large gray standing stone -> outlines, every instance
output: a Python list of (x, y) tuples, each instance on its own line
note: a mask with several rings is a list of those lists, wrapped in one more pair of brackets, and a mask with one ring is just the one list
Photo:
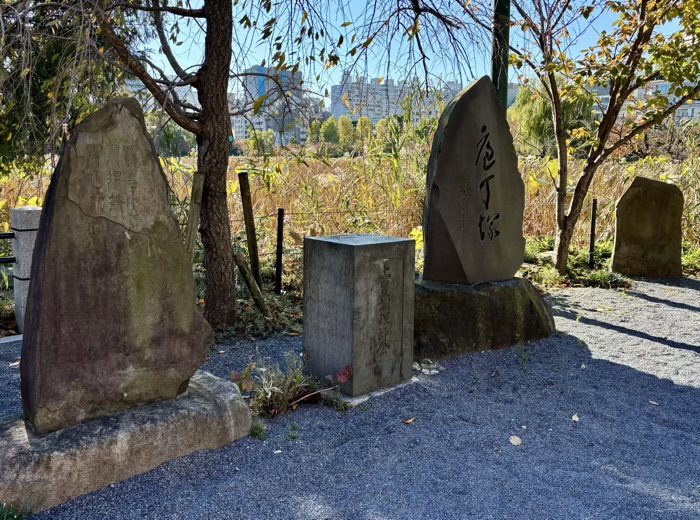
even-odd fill
[(21, 365), (21, 389), (26, 418), (40, 434), (152, 401), (173, 398), (185, 391), (191, 376), (204, 361), (214, 337), (212, 330), (195, 308), (192, 266), (179, 235), (179, 227), (169, 207), (169, 187), (146, 129), (139, 103), (133, 99), (116, 99), (87, 118), (75, 130), (54, 173), (45, 201), (32, 263)]
[(340, 389), (348, 395), (357, 396), (410, 379), (412, 374), (413, 346), (415, 243), (411, 240), (372, 235), (342, 235), (323, 237), (306, 237), (304, 243), (304, 346), (309, 371), (318, 377), (335, 376), (349, 365), (352, 374), (349, 380), (340, 384)]
[(674, 278), (681, 277), (682, 234), (681, 221), (684, 202), (682, 192), (675, 185), (641, 177), (636, 177), (628, 189), (619, 200), (616, 207), (616, 228), (614, 249), (611, 266), (612, 271), (628, 276), (640, 276), (656, 278)]
[(36, 435), (20, 417), (0, 417), (0, 503), (7, 502), (18, 507), (25, 506), (34, 512), (47, 509), (79, 496), (150, 470), (167, 461), (204, 449), (217, 449), (249, 434), (251, 423), (250, 412), (236, 385), (199, 370), (193, 377), (186, 393), (175, 399), (153, 403), (89, 421), (41, 436)]
[(424, 223), (425, 256), (424, 279), (457, 284), (471, 284), (479, 282), (511, 279), (522, 264), (525, 244), (522, 230), (524, 203), (524, 186), (517, 167), (517, 158), (507, 120), (498, 100), (495, 89), (489, 77), (483, 77), (455, 97), (446, 107), (440, 119), (429, 160)]

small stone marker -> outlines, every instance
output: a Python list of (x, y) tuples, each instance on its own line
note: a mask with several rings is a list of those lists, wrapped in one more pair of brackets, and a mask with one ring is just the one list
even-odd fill
[(41, 214), (41, 208), (32, 206), (10, 209), (11, 228), (15, 235), (12, 244), (13, 255), (16, 259), (13, 272), (13, 288), (15, 303), (15, 312), (17, 328), (19, 333), (24, 333), (24, 326), (26, 305), (30, 279), (32, 258)]
[(525, 245), (522, 229), (524, 205), (524, 185), (517, 168), (517, 157), (507, 121), (489, 77), (483, 77), (455, 97), (446, 107), (440, 119), (429, 160), (424, 223), (425, 256), (424, 279), (455, 284), (470, 284), (511, 279), (522, 264)]
[(39, 434), (153, 401), (173, 398), (187, 390), (189, 379), (206, 358), (214, 333), (195, 308), (192, 268), (169, 204), (169, 186), (146, 130), (140, 106), (135, 99), (115, 99), (86, 119), (73, 133), (52, 178), (44, 206), (33, 256), (21, 365), (21, 389), (26, 418)]
[(410, 379), (412, 375), (413, 351), (413, 324), (415, 257), (415, 244), (412, 240), (372, 235), (342, 235), (323, 237), (306, 237), (304, 243), (304, 348), (308, 357), (307, 366), (311, 373), (320, 378), (331, 376), (335, 379), (338, 373), (351, 366), (351, 375), (348, 381), (340, 384), (340, 389), (348, 395), (357, 396)]
[(675, 185), (637, 176), (628, 189), (619, 200), (616, 207), (616, 228), (614, 250), (611, 267), (614, 272), (629, 276), (640, 276), (656, 278), (681, 278), (682, 233), (681, 222), (684, 201), (682, 191)]

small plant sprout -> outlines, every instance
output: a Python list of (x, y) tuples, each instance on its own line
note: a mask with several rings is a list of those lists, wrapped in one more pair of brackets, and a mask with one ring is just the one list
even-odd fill
[(267, 435), (267, 429), (264, 423), (258, 420), (254, 420), (251, 425), (250, 436), (255, 439), (261, 441), (266, 439)]
[(287, 432), (287, 438), (290, 440), (295, 440), (297, 439), (299, 435), (298, 430), (298, 424), (294, 422), (289, 425)]
[(518, 355), (521, 361), (521, 363), (523, 370), (526, 370), (528, 366), (528, 350), (525, 348), (522, 348), (518, 349)]

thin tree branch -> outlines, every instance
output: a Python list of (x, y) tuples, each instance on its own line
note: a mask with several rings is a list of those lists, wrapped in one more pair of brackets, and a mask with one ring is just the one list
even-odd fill
[[(160, 40), (161, 48), (173, 70), (179, 78), (185, 81), (194, 79), (196, 82), (196, 76), (186, 73), (175, 57), (167, 39), (163, 26), (162, 12), (158, 11), (153, 11), (152, 14), (156, 31)], [(151, 0), (151, 4), (154, 8), (160, 0)]]
[(113, 47), (120, 58), (139, 79), (143, 82), (146, 87), (152, 94), (156, 100), (172, 118), (174, 122), (183, 128), (197, 135), (202, 132), (203, 126), (199, 123), (193, 120), (184, 113), (183, 109), (171, 102), (168, 95), (145, 69), (141, 62), (132, 55), (122, 40), (117, 36), (109, 22), (102, 11), (98, 9), (95, 13), (96, 20), (104, 35)]
[(180, 16), (194, 18), (204, 18), (205, 14), (204, 9), (189, 9), (171, 6), (159, 6), (139, 5), (126, 2), (118, 2), (108, 5), (109, 10), (116, 8), (130, 9), (148, 12), (158, 12), (160, 13), (165, 12)]

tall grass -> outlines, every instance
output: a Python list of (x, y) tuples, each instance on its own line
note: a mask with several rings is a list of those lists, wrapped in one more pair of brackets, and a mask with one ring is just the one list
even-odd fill
[[(263, 256), (274, 254), (277, 208), (285, 208), (285, 248), (292, 253), (300, 249), (303, 236), (345, 233), (375, 233), (405, 237), (421, 225), (429, 144), (427, 139), (417, 138), (394, 147), (370, 148), (360, 157), (325, 158), (299, 149), (260, 159), (231, 157), (228, 176), (228, 200), (233, 236), (243, 244), (244, 229), (237, 171), (249, 170), (253, 203), (260, 249)], [(597, 235), (600, 242), (614, 238), (614, 211), (616, 202), (637, 175), (676, 183), (684, 193), (683, 235), (686, 246), (696, 250), (700, 245), (700, 160), (692, 153), (685, 162), (675, 162), (665, 158), (649, 158), (633, 163), (609, 161), (600, 168), (594, 180), (575, 233), (574, 246), (580, 248), (588, 244), (591, 199), (598, 198)], [(519, 166), (526, 188), (524, 230), (527, 235), (538, 237), (553, 237), (556, 233), (552, 162), (545, 159), (521, 158)], [(9, 208), (42, 202), (51, 172), (46, 167), (40, 175), (24, 176), (20, 173), (0, 179), (0, 227), (9, 228)], [(195, 161), (193, 157), (178, 160), (164, 159), (163, 164), (171, 186), (173, 207), (182, 224), (186, 222), (189, 192)], [(574, 180), (581, 173), (582, 163), (575, 160), (570, 163)]]

